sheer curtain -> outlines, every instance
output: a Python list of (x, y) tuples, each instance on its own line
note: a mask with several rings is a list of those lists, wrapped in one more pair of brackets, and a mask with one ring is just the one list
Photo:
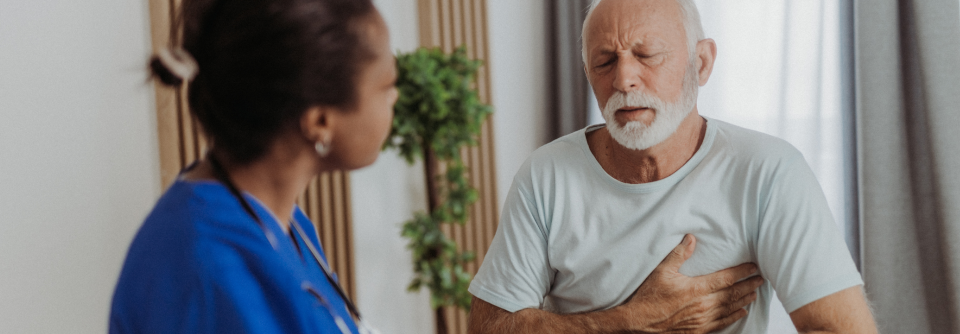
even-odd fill
[[(717, 41), (719, 52), (714, 74), (708, 85), (701, 90), (699, 105), (701, 114), (785, 139), (800, 150), (820, 181), (836, 222), (846, 232), (847, 206), (844, 175), (844, 112), (842, 57), (840, 46), (840, 5), (838, 0), (776, 1), (767, 0), (711, 1), (699, 0), (706, 33)], [(796, 332), (781, 305), (772, 305), (770, 333)]]
[[(715, 39), (718, 45), (718, 58), (711, 80), (700, 90), (699, 111), (703, 115), (785, 139), (800, 150), (815, 173), (824, 191), (837, 224), (843, 232), (856, 262), (859, 256), (856, 210), (854, 157), (852, 137), (852, 91), (848, 46), (849, 0), (808, 0), (802, 1), (762, 0), (715, 1), (697, 0), (707, 37)], [(777, 302), (772, 307), (770, 333), (795, 333), (792, 323), (781, 305)], [(591, 107), (591, 125), (604, 122), (595, 103)]]

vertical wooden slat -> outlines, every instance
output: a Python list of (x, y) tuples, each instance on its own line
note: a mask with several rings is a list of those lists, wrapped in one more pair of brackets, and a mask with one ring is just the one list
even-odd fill
[[(180, 170), (181, 169), (193, 163), (199, 157), (198, 146), (199, 136), (193, 119), (190, 113), (187, 98), (187, 84), (178, 89), (176, 94), (177, 102), (176, 106), (177, 108), (179, 132), (180, 139), (179, 143), (181, 162)], [(171, 22), (176, 22), (177, 18), (177, 9), (181, 6), (182, 0), (171, 0), (172, 5), (170, 14)], [(176, 33), (179, 37), (180, 31), (170, 26), (167, 30), (171, 33)], [(181, 40), (178, 36), (176, 40)]]
[[(492, 120), (488, 120), (484, 126), (486, 130), (481, 138), (484, 155), (483, 161), (484, 165), (483, 172), (485, 185), (483, 194), (486, 202), (486, 220), (484, 225), (488, 228), (489, 233), (485, 237), (485, 241), (482, 245), (482, 253), (485, 254), (493, 237), (499, 221), (499, 210), (496, 198), (497, 191), (496, 186), (496, 169), (494, 145), (495, 134), (493, 129)], [(484, 60), (490, 59), (487, 35), (488, 27), (486, 0), (476, 0), (475, 5), (478, 29), (477, 52)], [(481, 100), (488, 104), (492, 104), (489, 62), (485, 63), (478, 76), (478, 85)], [(482, 257), (477, 259), (482, 261)]]
[[(467, 54), (472, 58), (476, 59), (474, 52), (475, 48), (472, 44), (473, 39), (470, 33), (473, 31), (472, 25), (473, 21), (468, 10), (471, 6), (471, 2), (468, 0), (463, 1), (455, 1), (454, 7), (455, 35), (456, 37), (455, 46), (465, 45), (467, 48)], [(482, 224), (482, 220), (479, 219), (478, 211), (474, 208), (470, 212), (468, 224), (462, 227), (457, 242), (463, 250), (475, 252), (476, 246), (472, 227)], [(468, 177), (470, 178), (471, 186), (477, 189), (476, 184), (477, 178), (473, 176), (476, 170), (477, 157), (471, 153), (476, 149), (473, 147), (468, 147), (462, 150), (463, 162), (469, 169)], [(459, 310), (457, 320), (458, 328), (457, 332), (461, 332), (465, 331), (466, 319), (465, 312)], [(472, 273), (476, 272), (475, 264), (472, 262), (467, 264), (464, 269)]]
[[(464, 236), (465, 225), (453, 224), (452, 229), (450, 236), (454, 241), (457, 245), (458, 251), (465, 251)], [(469, 224), (473, 223), (470, 220), (468, 214), (468, 220), (464, 223)], [(459, 150), (462, 152), (466, 151), (466, 149)], [(462, 153), (461, 154), (462, 157), (466, 157)], [(466, 164), (466, 161), (463, 162)], [(466, 176), (469, 177), (469, 175)]]
[(459, 327), (457, 333), (467, 333), (468, 326), (468, 317), (469, 317), (467, 312), (463, 310), (458, 310), (458, 323)]
[(446, 307), (444, 311), (447, 321), (447, 333), (460, 333), (457, 331), (458, 327), (456, 315), (458, 310), (456, 308)]
[[(496, 201), (495, 173), (494, 168), (493, 132), (490, 118), (483, 125), (477, 147), (466, 148), (462, 152), (464, 163), (470, 170), (468, 175), (471, 185), (481, 193), (477, 203), (472, 206), (467, 225), (462, 227), (442, 227), (443, 231), (465, 250), (472, 251), (477, 255), (477, 259), (465, 267), (474, 274), (482, 261), (496, 229), (499, 212)], [(464, 44), (471, 58), (485, 61), (489, 59), (487, 43), (487, 16), (485, 0), (419, 0), (420, 18), (420, 45), (426, 47), (439, 47), (447, 53)], [(464, 312), (449, 308), (444, 310), (448, 320), (448, 332), (453, 333), (466, 333), (468, 315)], [(478, 71), (475, 84), (481, 101), (490, 105), (489, 65), (485, 64)]]
[[(461, 9), (464, 22), (463, 26), (464, 44), (468, 46), (468, 53), (471, 58), (476, 59), (482, 59), (477, 52), (477, 43), (476, 32), (479, 30), (477, 26), (478, 21), (474, 12), (475, 0), (466, 0)], [(480, 245), (484, 245), (484, 241), (478, 233), (478, 228), (483, 226), (485, 221), (483, 214), (483, 210), (478, 210), (474, 208), (471, 213), (471, 218), (474, 223), (469, 226), (467, 238), (467, 248), (473, 251), (478, 258), (483, 255), (476, 251)], [(475, 147), (469, 148), (470, 155), (471, 185), (480, 192), (484, 190), (477, 186), (479, 178), (472, 175), (482, 171), (477, 167), (481, 159), (472, 153), (476, 151)], [(477, 262), (473, 262), (468, 265), (466, 269), (472, 273), (475, 273), (478, 267)], [(478, 207), (483, 205), (483, 203), (478, 203)], [(474, 88), (478, 84), (474, 82)]]
[(490, 243), (493, 239), (498, 226), (500, 213), (496, 195), (497, 194), (496, 181), (497, 180), (493, 138), (495, 136), (492, 124), (488, 124), (486, 134), (490, 137), (485, 147), (486, 157), (484, 162), (486, 166), (484, 170), (486, 180), (484, 189), (487, 190), (485, 194), (487, 205), (487, 215), (489, 223), (485, 225), (487, 229), (485, 236), (486, 241), (484, 251), (485, 252)]
[(187, 140), (193, 136), (188, 132), (189, 130), (184, 123), (190, 118), (188, 117), (184, 117), (184, 111), (182, 107), (182, 92), (178, 91), (176, 92), (177, 99), (177, 107), (176, 114), (177, 112), (178, 135), (178, 147), (180, 154), (181, 167), (191, 161), (192, 150), (188, 149), (193, 145)]
[[(346, 236), (346, 222), (344, 212), (342, 192), (342, 185), (341, 173), (335, 171), (331, 176), (332, 185), (331, 189), (333, 193), (334, 228), (334, 232), (336, 236), (334, 243), (331, 247), (331, 253), (330, 257), (335, 258), (336, 265), (335, 267), (338, 273), (346, 273), (345, 267), (347, 262), (347, 257), (346, 240), (338, 236)], [(345, 281), (344, 286), (349, 285)]]
[(324, 173), (312, 181), (302, 197), (306, 204), (301, 207), (314, 223), (322, 246), (326, 254), (329, 265), (338, 275), (341, 286), (351, 299), (355, 299), (356, 295), (352, 221), (349, 188), (349, 174), (343, 172)]
[(424, 47), (439, 47), (441, 42), (440, 29), (435, 29), (439, 24), (440, 15), (439, 14), (439, 0), (419, 0), (418, 3), (420, 45)]
[[(164, 188), (168, 187), (175, 179), (182, 165), (178, 146), (179, 135), (177, 106), (178, 102), (176, 90), (159, 84), (155, 84), (155, 94), (157, 113), (161, 181)], [(169, 0), (149, 0), (150, 17), (152, 22), (151, 27), (152, 46), (154, 53), (168, 46), (170, 42), (170, 30), (173, 20), (173, 3)]]
[(477, 59), (481, 59), (485, 61), (484, 65), (479, 69), (477, 77), (477, 86), (480, 99), (486, 103), (491, 103), (489, 80), (489, 65), (487, 61), (489, 57), (487, 45), (487, 29), (486, 6), (485, 0), (475, 0), (473, 4), (472, 16), (474, 17), (475, 26), (474, 35), (475, 44), (473, 45)]
[(351, 187), (349, 173), (342, 173), (343, 182), (343, 190), (342, 195), (346, 222), (346, 233), (342, 237), (345, 241), (348, 261), (345, 266), (345, 271), (341, 271), (347, 276), (340, 281), (346, 281), (350, 284), (346, 291), (351, 297), (351, 299), (356, 300), (355, 269), (355, 261), (353, 261), (355, 255), (354, 246), (354, 232), (352, 226), (352, 205), (350, 187)]
[[(449, 23), (448, 30), (448, 34), (451, 35), (450, 42), (445, 48), (449, 52), (465, 44), (465, 39), (463, 35), (464, 27), (464, 22), (462, 12), (464, 5), (463, 0), (450, 0), (449, 10), (447, 13)], [(449, 322), (451, 329), (448, 333), (465, 333), (464, 325), (465, 321), (464, 312), (459, 309), (451, 309), (453, 316), (447, 319), (453, 320)], [(474, 249), (467, 247), (465, 234), (466, 226), (460, 225), (455, 225), (452, 237), (457, 244), (460, 251), (471, 251)], [(468, 152), (472, 151), (471, 146), (461, 150), (468, 154), (461, 154), (464, 165), (471, 169), (470, 163), (471, 157)], [(468, 219), (468, 224), (477, 224), (478, 222), (472, 219)], [(468, 263), (466, 270), (470, 270)], [(470, 173), (466, 176), (470, 177)]]
[(308, 206), (310, 199), (306, 194), (305, 194), (298, 197), (297, 202), (297, 206), (301, 208), (307, 216), (308, 217), (312, 217), (312, 213), (308, 210)]
[(449, 12), (451, 28), (452, 42), (451, 47), (454, 48), (458, 47), (464, 44), (464, 39), (463, 35), (464, 27), (464, 23), (462, 13), (463, 1), (451, 0)]
[[(478, 201), (474, 206), (471, 211), (474, 224), (471, 225), (471, 232), (466, 241), (466, 247), (476, 254), (479, 247), (485, 244), (483, 240), (477, 240), (476, 227), (483, 226), (486, 221), (483, 208), (489, 204), (484, 201)], [(482, 177), (482, 161), (479, 152), (476, 148), (471, 148), (470, 152), (471, 186), (478, 190), (482, 196), (484, 190), (481, 183)], [(475, 273), (480, 264), (474, 261), (467, 268), (471, 273)]]
[[(331, 190), (332, 183), (330, 174), (322, 174), (319, 178), (320, 192), (319, 196), (320, 202), (320, 219), (321, 229), (325, 232), (322, 236), (321, 243), (323, 244), (325, 252), (331, 251), (334, 244), (334, 237), (333, 233), (334, 227), (333, 202), (332, 197), (333, 193)], [(332, 258), (328, 254), (328, 259)]]
[(441, 41), (441, 47), (445, 52), (449, 52), (453, 51), (452, 24), (452, 19), (450, 13), (452, 2), (457, 0), (440, 0), (440, 20), (441, 25), (440, 28), (442, 40)]
[(304, 208), (308, 211), (311, 219), (313, 221), (318, 232), (318, 241), (319, 239), (322, 224), (319, 224), (322, 220), (320, 204), (320, 195), (318, 179), (316, 177), (310, 184), (305, 195), (309, 200)]
[(478, 56), (476, 44), (476, 31), (478, 30), (476, 26), (477, 21), (475, 15), (472, 15), (473, 12), (474, 0), (466, 0), (464, 4), (461, 7), (461, 15), (463, 22), (463, 29), (462, 33), (463, 37), (463, 44), (467, 46), (468, 55), (473, 59), (482, 59)]

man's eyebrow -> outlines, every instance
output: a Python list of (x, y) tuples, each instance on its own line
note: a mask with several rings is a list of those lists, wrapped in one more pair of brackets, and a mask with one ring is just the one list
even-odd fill
[(605, 47), (599, 47), (594, 49), (595, 53), (599, 54), (600, 55), (604, 55), (611, 54), (615, 53), (615, 50), (613, 48)]
[(616, 53), (614, 49), (606, 46), (597, 46), (590, 50), (589, 53), (590, 54), (594, 56), (599, 57), (610, 55)]
[[(661, 50), (666, 48), (666, 44), (661, 40), (657, 38), (651, 38), (647, 39), (635, 41), (631, 45), (630, 50), (645, 50), (650, 49)], [(616, 54), (616, 49), (607, 45), (598, 45), (590, 50), (589, 53), (595, 56), (603, 56), (612, 54)]]
[(631, 49), (643, 49), (647, 48), (662, 49), (665, 47), (665, 43), (657, 39), (654, 38), (652, 39), (637, 41), (631, 44)]

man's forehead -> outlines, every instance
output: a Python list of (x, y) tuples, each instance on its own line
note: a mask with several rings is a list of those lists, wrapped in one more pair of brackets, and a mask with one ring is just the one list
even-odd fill
[(661, 38), (683, 38), (683, 24), (682, 9), (676, 1), (670, 0), (605, 0), (600, 2), (588, 20), (587, 36), (604, 39), (621, 38), (639, 39), (639, 41), (631, 41), (631, 43), (639, 42), (644, 44), (655, 43)]

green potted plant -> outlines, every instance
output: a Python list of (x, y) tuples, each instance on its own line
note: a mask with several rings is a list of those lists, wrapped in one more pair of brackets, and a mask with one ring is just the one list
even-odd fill
[(467, 290), (472, 277), (463, 267), (476, 256), (470, 252), (458, 251), (456, 243), (441, 231), (441, 224), (466, 224), (468, 209), (478, 198), (478, 192), (470, 186), (467, 177), (468, 170), (461, 160), (461, 149), (470, 145), (475, 145), (483, 122), (492, 112), (492, 108), (482, 103), (474, 87), (474, 79), (481, 62), (467, 58), (465, 47), (460, 47), (449, 55), (440, 50), (423, 48), (397, 57), (399, 98), (394, 108), (395, 115), (390, 136), (383, 149), (395, 148), (411, 164), (422, 158), (424, 162), (429, 213), (419, 212), (402, 226), (402, 235), (410, 240), (408, 246), (412, 251), (415, 276), (408, 288), (411, 292), (427, 287), (431, 295), (431, 306), (435, 309), (438, 333), (446, 334), (446, 320), (442, 308), (450, 305), (469, 311), (471, 296)]

